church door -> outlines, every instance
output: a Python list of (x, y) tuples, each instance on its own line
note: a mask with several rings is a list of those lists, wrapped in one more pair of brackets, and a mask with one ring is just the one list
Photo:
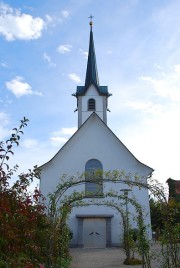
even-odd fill
[(85, 248), (105, 248), (106, 246), (106, 220), (103, 218), (85, 218), (83, 222), (83, 243)]

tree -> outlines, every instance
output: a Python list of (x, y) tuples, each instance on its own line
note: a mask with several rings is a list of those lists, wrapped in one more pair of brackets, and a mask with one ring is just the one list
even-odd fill
[(164, 221), (161, 209), (162, 204), (163, 203), (157, 200), (152, 197), (151, 197), (149, 201), (150, 205), (151, 221), (152, 226), (152, 230), (155, 232), (157, 232), (158, 229), (159, 231), (163, 229), (164, 225), (163, 223)]
[(48, 219), (45, 213), (45, 205), (39, 200), (43, 198), (37, 187), (33, 193), (28, 193), (28, 187), (34, 179), (39, 176), (37, 169), (31, 170), (27, 173), (23, 173), (17, 176), (17, 180), (10, 186), (9, 182), (17, 171), (18, 167), (17, 164), (14, 168), (9, 168), (8, 161), (14, 154), (13, 150), (14, 146), (19, 145), (20, 136), (23, 134), (23, 128), (27, 125), (28, 119), (24, 118), (21, 121), (19, 128), (13, 128), (11, 137), (5, 142), (0, 142), (0, 263), (2, 267), (19, 267), (34, 268), (41, 263), (45, 262), (47, 237), (47, 230), (49, 227)]

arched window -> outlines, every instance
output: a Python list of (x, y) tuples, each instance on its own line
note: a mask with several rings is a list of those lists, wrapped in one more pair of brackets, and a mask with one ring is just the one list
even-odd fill
[(92, 196), (96, 196), (103, 195), (103, 169), (102, 165), (100, 161), (95, 159), (92, 159), (88, 161), (85, 166), (85, 181), (86, 179), (85, 186), (85, 192), (92, 195)]
[(88, 110), (91, 111), (95, 111), (96, 107), (95, 106), (95, 100), (92, 98), (88, 100)]

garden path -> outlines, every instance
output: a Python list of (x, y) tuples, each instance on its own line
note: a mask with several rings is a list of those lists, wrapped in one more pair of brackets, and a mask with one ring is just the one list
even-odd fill
[[(124, 249), (118, 248), (95, 249), (93, 249), (72, 248), (71, 250), (70, 248), (70, 253), (72, 257), (72, 262), (70, 268), (126, 268), (139, 268), (143, 266), (141, 265), (132, 266), (130, 265), (124, 265), (123, 262), (125, 259), (125, 254), (123, 250)], [(157, 253), (157, 257), (159, 255), (158, 252), (160, 253), (160, 245), (156, 244), (152, 245), (152, 250)], [(153, 264), (152, 268), (158, 268), (159, 261), (156, 259), (153, 263)]]

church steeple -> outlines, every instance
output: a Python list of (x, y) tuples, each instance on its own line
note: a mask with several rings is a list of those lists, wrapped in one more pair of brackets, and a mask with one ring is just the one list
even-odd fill
[(99, 85), (99, 81), (97, 67), (96, 63), (96, 59), (94, 43), (93, 37), (92, 24), (93, 26), (92, 17), (94, 16), (90, 16), (91, 21), (90, 22), (90, 34), (89, 49), (88, 58), (86, 74), (85, 83), (85, 88), (87, 88), (92, 84), (94, 84), (97, 88)]
[(77, 98), (77, 109), (74, 111), (78, 111), (78, 127), (80, 127), (88, 118), (92, 113), (96, 113), (103, 121), (106, 125), (107, 123), (107, 111), (109, 111), (108, 106), (108, 97), (112, 95), (108, 92), (108, 87), (106, 86), (100, 86), (99, 84), (98, 71), (97, 72), (96, 58), (94, 44), (92, 26), (93, 25), (92, 20), (93, 16), (90, 16), (90, 30), (89, 51), (87, 65), (85, 81), (85, 85), (83, 86), (77, 86), (77, 88), (76, 92), (77, 93), (71, 94)]

